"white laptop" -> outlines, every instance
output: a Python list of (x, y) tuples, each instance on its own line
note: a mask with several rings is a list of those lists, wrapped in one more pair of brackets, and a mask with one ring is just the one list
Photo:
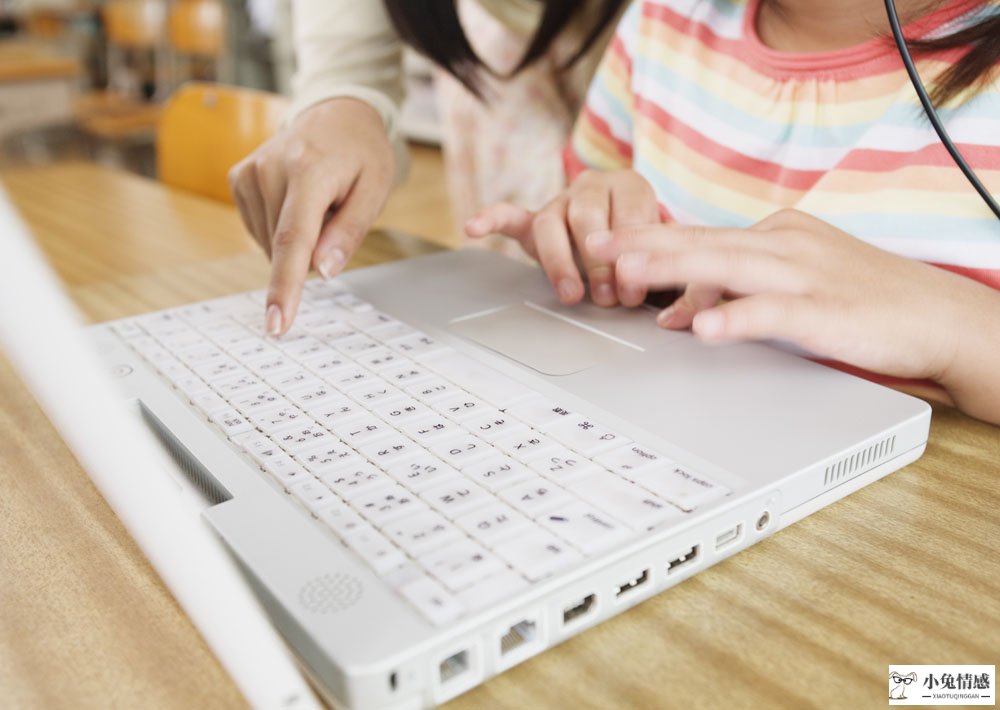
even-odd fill
[(921, 401), (760, 344), (712, 347), (655, 326), (653, 311), (560, 306), (539, 270), (483, 251), (457, 251), (355, 271), (329, 282), (309, 281), (295, 326), (277, 341), (263, 335), (264, 291), (240, 294), (100, 325), (90, 332), (124, 392), (205, 499), (203, 517), (228, 545), (301, 664), (331, 704), (343, 708), (418, 708), (439, 704), (674, 585), (919, 457), (926, 445), (931, 409)]

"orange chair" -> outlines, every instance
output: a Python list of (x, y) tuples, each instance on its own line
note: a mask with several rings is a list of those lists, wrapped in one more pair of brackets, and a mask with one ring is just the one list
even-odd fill
[(217, 58), (223, 54), (226, 30), (226, 13), (221, 0), (175, 0), (170, 6), (167, 24), (167, 37), (170, 48), (177, 53), (193, 56)]
[(163, 183), (221, 201), (232, 202), (228, 184), (228, 171), (238, 162), (279, 129), (289, 101), (281, 95), (261, 91), (201, 82), (191, 82), (181, 87), (166, 103), (158, 130), (156, 146), (158, 176)]
[(78, 102), (75, 111), (79, 127), (87, 134), (110, 141), (152, 141), (159, 117), (159, 106), (144, 99), (141, 85), (144, 74), (151, 76), (154, 86), (154, 96), (162, 84), (161, 42), (166, 20), (166, 5), (164, 0), (108, 0), (102, 9), (107, 45), (108, 88), (104, 91), (93, 92), (82, 97)]
[(220, 81), (226, 76), (226, 53), (227, 15), (223, 0), (172, 0), (168, 12), (166, 39), (166, 53), (169, 59), (169, 83), (175, 88), (185, 81), (196, 79)]

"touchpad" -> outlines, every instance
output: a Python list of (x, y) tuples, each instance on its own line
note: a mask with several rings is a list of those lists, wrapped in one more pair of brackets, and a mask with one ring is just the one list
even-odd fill
[(556, 376), (570, 375), (640, 348), (532, 303), (524, 303), (457, 319), (449, 324), (453, 332), (544, 374)]

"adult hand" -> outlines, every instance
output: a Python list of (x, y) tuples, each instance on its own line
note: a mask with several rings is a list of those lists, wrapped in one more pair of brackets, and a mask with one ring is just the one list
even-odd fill
[(299, 305), (303, 283), (311, 266), (327, 279), (341, 272), (386, 202), (394, 177), (394, 154), (380, 116), (370, 105), (352, 98), (333, 98), (309, 108), (230, 171), (230, 185), (244, 223), (272, 260), (271, 278), (267, 297), (266, 327), (269, 334), (280, 335), (291, 326)]
[[(981, 284), (935, 267), (880, 250), (806, 214), (792, 210), (780, 211), (747, 230), (672, 226), (637, 227), (593, 234), (586, 241), (592, 259), (615, 262), (619, 287), (650, 288), (697, 284), (701, 292), (715, 295), (677, 303), (659, 314), (658, 323), (669, 328), (692, 327), (695, 334), (709, 342), (775, 338), (789, 340), (815, 353), (879, 373), (946, 382), (962, 349), (971, 350), (968, 342), (979, 330), (984, 300), (993, 297), (992, 314), (997, 314), (995, 293)], [(733, 299), (719, 304), (723, 292)]]
[(643, 177), (630, 169), (612, 172), (586, 171), (576, 178), (568, 188), (536, 213), (508, 203), (503, 203), (486, 208), (465, 225), (466, 233), (473, 238), (499, 233), (517, 240), (528, 254), (538, 260), (563, 303), (575, 304), (584, 297), (583, 271), (589, 284), (593, 301), (600, 306), (637, 306), (645, 299), (646, 287), (616, 284), (613, 259), (595, 257), (584, 248), (586, 237), (593, 232), (660, 222), (658, 205), (652, 188)]

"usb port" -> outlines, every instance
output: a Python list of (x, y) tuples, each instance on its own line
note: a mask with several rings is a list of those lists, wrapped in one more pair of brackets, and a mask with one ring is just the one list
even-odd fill
[(645, 584), (649, 581), (649, 576), (650, 570), (646, 569), (638, 576), (616, 587), (615, 594), (616, 598), (620, 598), (624, 595)]
[(667, 562), (667, 574), (669, 575), (677, 573), (680, 570), (696, 561), (699, 553), (699, 546), (695, 545), (683, 554)]
[(439, 668), (439, 673), (440, 683), (445, 684), (469, 670), (469, 651), (463, 650), (441, 661)]
[(719, 533), (715, 539), (715, 550), (720, 551), (740, 541), (743, 535), (743, 524), (739, 523), (733, 527)]
[(578, 603), (565, 609), (563, 613), (563, 624), (565, 625), (575, 620), (588, 614), (593, 607), (596, 601), (596, 595), (590, 594)]
[(527, 620), (523, 620), (512, 626), (501, 638), (500, 641), (501, 655), (506, 655), (518, 648), (533, 641), (537, 635), (537, 629), (534, 621)]

